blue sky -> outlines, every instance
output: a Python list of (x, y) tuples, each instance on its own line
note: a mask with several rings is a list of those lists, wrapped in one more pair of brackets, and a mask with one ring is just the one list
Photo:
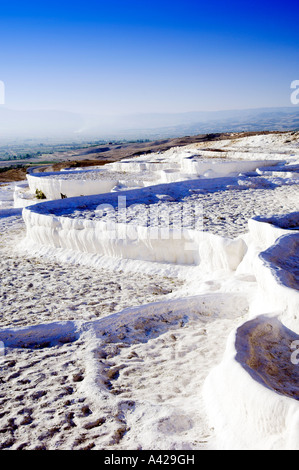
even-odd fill
[(56, 109), (99, 114), (112, 114), (201, 111), (279, 106), (290, 106), (290, 83), (299, 78), (299, 1), (207, 1), (130, 1), (55, 1), (13, 1), (0, 3), (0, 79), (5, 83), (7, 107), (19, 109)]

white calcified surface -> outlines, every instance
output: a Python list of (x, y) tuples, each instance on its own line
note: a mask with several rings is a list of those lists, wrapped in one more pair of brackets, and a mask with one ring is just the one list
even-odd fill
[[(290, 370), (290, 341), (297, 338), (298, 291), (297, 287), (298, 225), (298, 143), (293, 134), (272, 135), (233, 141), (206, 144), (206, 148), (229, 147), (256, 161), (263, 152), (270, 161), (275, 153), (289, 161), (275, 170), (264, 168), (256, 174), (204, 180), (166, 185), (155, 192), (157, 206), (184, 203), (188, 213), (194, 205), (203, 204), (204, 227), (209, 248), (206, 264), (187, 265), (114, 257), (56, 247), (45, 243), (47, 230), (43, 227), (43, 244), (25, 242), (25, 226), (20, 209), (13, 209), (12, 188), (8, 185), (1, 187), (2, 207), (0, 220), (1, 282), (2, 301), (0, 339), (3, 343), (1, 362), (1, 449), (217, 449), (226, 448), (298, 449), (298, 397), (290, 379), (297, 374), (296, 365)], [(86, 222), (86, 230), (93, 222), (93, 206), (82, 207), (77, 200), (65, 200), (32, 207), (32, 231), (43, 220), (55, 221), (54, 235), (62, 217), (66, 224)], [(233, 269), (215, 269), (224, 252)], [(237, 253), (228, 249), (229, 244), (237, 239), (247, 248)], [(248, 344), (255, 347), (255, 337), (262, 339), (260, 349), (252, 349), (247, 358)], [(280, 365), (284, 365), (277, 377), (272, 372)], [(246, 230), (246, 219), (260, 215), (249, 221)], [(275, 362), (268, 359), (275, 353)]]

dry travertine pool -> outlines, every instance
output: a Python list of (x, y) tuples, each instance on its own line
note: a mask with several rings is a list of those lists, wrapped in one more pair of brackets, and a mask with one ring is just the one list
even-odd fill
[(13, 245), (20, 241), (25, 234), (24, 225), (20, 218), (13, 218), (9, 234), (2, 232), (0, 236), (0, 247), (1, 293), (2, 305), (0, 321), (1, 327), (34, 325), (44, 322), (74, 320), (78, 319), (87, 320), (99, 318), (128, 307), (150, 302), (154, 302), (182, 286), (182, 282), (177, 279), (132, 273), (124, 275), (120, 272), (114, 272), (78, 265), (68, 266), (55, 260), (43, 259), (13, 253)]
[(236, 338), (236, 349), (237, 353), (236, 358), (254, 379), (270, 389), (280, 394), (299, 400), (299, 393), (298, 380), (299, 376), (298, 365), (291, 360), (293, 342), (298, 342), (299, 336), (287, 328), (275, 318), (269, 318), (261, 316), (245, 323), (238, 328)]
[[(134, 225), (168, 227), (173, 228), (182, 226), (192, 229), (197, 228), (198, 220), (196, 216), (197, 210), (199, 208), (198, 214), (202, 217), (200, 229), (225, 237), (234, 238), (248, 231), (247, 221), (254, 216), (268, 214), (283, 214), (297, 210), (299, 197), (299, 186), (296, 179), (287, 181), (282, 180), (281, 185), (273, 178), (253, 177), (232, 186), (224, 187), (216, 191), (210, 191), (209, 188), (191, 191), (189, 196), (177, 199), (164, 195), (158, 203), (153, 204), (139, 203), (133, 206), (128, 206), (125, 213), (126, 223)], [(93, 208), (81, 209), (71, 208), (65, 211), (53, 210), (53, 214), (64, 217), (91, 220), (116, 221), (118, 207), (113, 211), (104, 213)]]

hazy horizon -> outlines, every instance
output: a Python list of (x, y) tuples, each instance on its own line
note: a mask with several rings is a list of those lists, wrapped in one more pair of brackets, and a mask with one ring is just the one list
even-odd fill
[(299, 128), (299, 107), (263, 108), (255, 108), (240, 110), (203, 111), (180, 113), (144, 113), (113, 116), (86, 115), (78, 113), (53, 110), (43, 110), (21, 111), (10, 109), (4, 106), (0, 108), (0, 144), (8, 140), (19, 139), (17, 140), (39, 139), (43, 141), (49, 139), (71, 141), (83, 141), (136, 139), (151, 139), (168, 138), (189, 135), (228, 132), (275, 130), (294, 130)]

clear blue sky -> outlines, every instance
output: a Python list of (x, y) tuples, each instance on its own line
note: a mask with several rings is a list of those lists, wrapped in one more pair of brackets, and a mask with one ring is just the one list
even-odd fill
[(56, 1), (11, 1), (0, 2), (0, 80), (5, 82), (7, 107), (23, 109), (58, 109), (106, 114), (145, 112), (175, 112), (251, 108), (275, 106), (290, 106), (290, 83), (299, 77), (299, 1), (214, 1), (166, 0)]

